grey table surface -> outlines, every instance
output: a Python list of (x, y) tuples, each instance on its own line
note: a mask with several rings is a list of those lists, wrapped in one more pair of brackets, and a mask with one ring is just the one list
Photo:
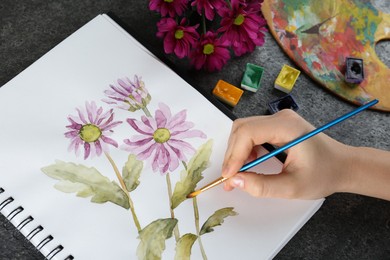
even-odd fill
[[(121, 20), (123, 24), (131, 29), (154, 52), (162, 53), (162, 42), (155, 37), (158, 16), (148, 10), (148, 1), (122, 0), (101, 0), (97, 1), (57, 0), (50, 1), (38, 0), (23, 1), (19, 0), (0, 0), (0, 87), (14, 77), (80, 27), (99, 14), (111, 12)], [(328, 197), (320, 209), (287, 244), (274, 259), (390, 259), (390, 202), (353, 194), (335, 194)], [(239, 103), (232, 111), (235, 116), (242, 117), (267, 114), (267, 103), (284, 95), (272, 86), (283, 64), (295, 66), (283, 52), (274, 39), (267, 32), (265, 45), (257, 48), (253, 53), (229, 61), (221, 72), (209, 73), (192, 70), (186, 67), (186, 61), (178, 61), (169, 55), (164, 57), (174, 65), (180, 75), (185, 74), (189, 81), (208, 92), (212, 90), (218, 80), (223, 79), (235, 85), (239, 85), (246, 62), (255, 63), (265, 68), (261, 89), (256, 93), (245, 92)], [(370, 146), (390, 151), (390, 113), (366, 111), (354, 119), (348, 120), (340, 125), (327, 130), (327, 134), (344, 143), (355, 146)], [(314, 125), (319, 126), (339, 115), (351, 110), (354, 106), (338, 98), (305, 75), (301, 73), (292, 92), (300, 107), (298, 113)], [(45, 258), (20, 236), (0, 213), (0, 259), (43, 259)], [(390, 41), (378, 43), (376, 51), (384, 63), (390, 66)], [(390, 14), (390, 0), (377, 0), (373, 3)]]

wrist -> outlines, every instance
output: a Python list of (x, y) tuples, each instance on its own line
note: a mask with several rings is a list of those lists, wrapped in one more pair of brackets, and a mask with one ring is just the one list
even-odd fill
[(357, 188), (359, 183), (359, 176), (361, 168), (360, 164), (362, 159), (360, 159), (362, 151), (359, 147), (356, 147), (345, 145), (342, 153), (344, 153), (343, 159), (341, 161), (342, 165), (340, 166), (339, 173), (342, 176), (340, 184), (338, 188), (338, 192), (343, 192), (356, 193)]
[(390, 153), (385, 151), (367, 147), (353, 147), (349, 146), (348, 151), (348, 156), (344, 173), (345, 177), (345, 181), (341, 191), (359, 194), (379, 198), (390, 200)]

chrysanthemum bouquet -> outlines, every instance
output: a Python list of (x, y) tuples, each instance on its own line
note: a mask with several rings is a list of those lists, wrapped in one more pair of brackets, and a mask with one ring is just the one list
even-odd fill
[(191, 64), (197, 69), (204, 69), (208, 71), (219, 71), (225, 65), (232, 55), (239, 56), (252, 52), (256, 46), (262, 46), (264, 43), (264, 35), (266, 22), (261, 13), (261, 4), (264, 0), (149, 0), (149, 10), (158, 12), (162, 18), (157, 24), (157, 37), (162, 38), (165, 53), (170, 54), (175, 54), (179, 59), (188, 58)]

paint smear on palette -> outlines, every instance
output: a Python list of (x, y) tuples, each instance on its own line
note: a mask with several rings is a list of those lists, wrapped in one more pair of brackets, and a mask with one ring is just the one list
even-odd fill
[[(380, 101), (373, 109), (385, 111), (390, 111), (390, 69), (376, 56), (375, 45), (378, 41), (390, 39), (390, 14), (386, 14), (375, 8), (369, 0), (321, 0), (265, 0), (262, 6), (262, 10), (272, 34), (290, 58), (306, 73), (323, 86), (341, 97), (355, 104), (362, 104), (376, 98)], [(364, 59), (364, 80), (359, 84), (353, 84), (345, 82), (346, 57), (354, 57)]]

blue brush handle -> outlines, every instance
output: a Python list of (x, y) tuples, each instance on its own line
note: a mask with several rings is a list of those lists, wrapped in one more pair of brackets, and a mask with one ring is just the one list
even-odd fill
[(307, 139), (312, 137), (317, 134), (347, 119), (368, 108), (374, 105), (379, 102), (377, 99), (375, 99), (342, 116), (322, 126), (290, 142), (283, 146), (278, 148), (267, 154), (258, 158), (253, 161), (246, 164), (238, 171), (241, 172), (245, 171), (259, 164), (280, 153), (302, 142)]

